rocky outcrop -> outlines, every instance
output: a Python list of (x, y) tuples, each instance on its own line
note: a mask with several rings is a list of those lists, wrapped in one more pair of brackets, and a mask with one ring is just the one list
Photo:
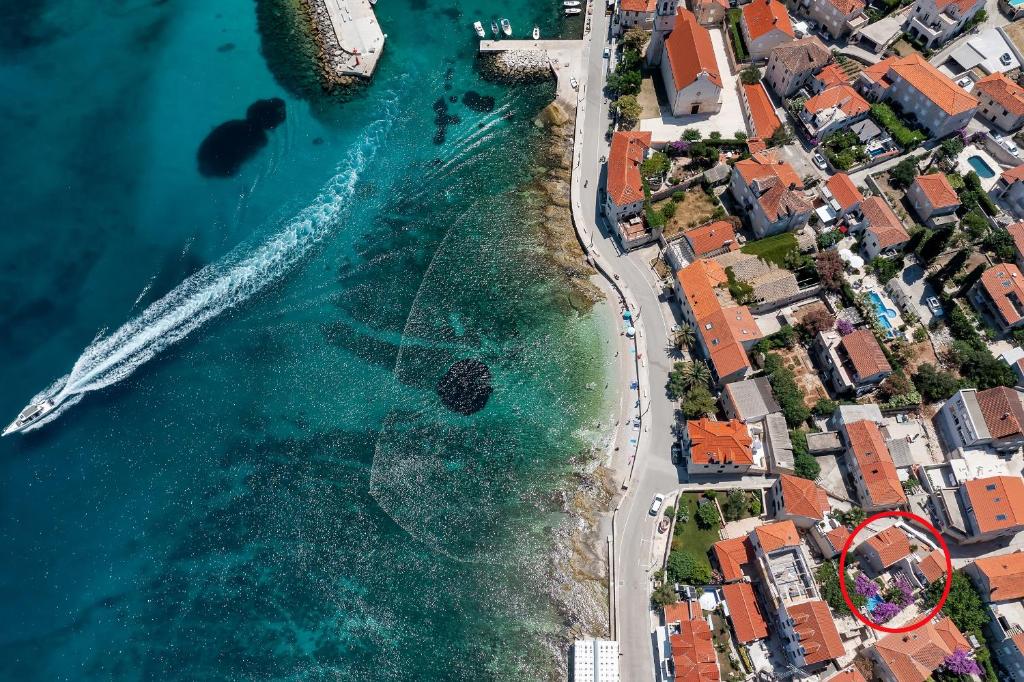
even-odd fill
[(501, 52), (479, 53), (477, 68), (483, 77), (494, 82), (509, 83), (523, 83), (538, 82), (555, 78), (546, 52), (542, 50), (508, 50)]
[(316, 57), (323, 88), (328, 91), (361, 83), (364, 79), (344, 73), (344, 66), (349, 56), (339, 43), (323, 0), (299, 0), (300, 4), (309, 20), (313, 40), (316, 46)]

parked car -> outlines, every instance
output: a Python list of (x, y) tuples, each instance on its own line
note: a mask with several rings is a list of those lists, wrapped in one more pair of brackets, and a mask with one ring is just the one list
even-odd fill
[(651, 516), (656, 516), (659, 512), (664, 502), (664, 496), (660, 494), (656, 494), (654, 498), (649, 512)]
[(969, 76), (965, 76), (957, 81), (957, 85), (962, 88), (966, 88), (972, 84), (973, 80)]
[(1010, 65), (1012, 62), (1012, 58), (1011, 53), (1007, 52), (1000, 55), (1000, 62), (1004, 65)]
[(942, 307), (937, 297), (932, 296), (927, 298), (926, 302), (929, 309), (933, 314), (938, 315), (942, 314)]
[(819, 152), (815, 152), (812, 157), (812, 161), (819, 169), (826, 170), (827, 168), (827, 164), (825, 159)]
[(607, 59), (610, 57), (610, 50), (607, 46), (603, 51), (603, 57)]
[(574, 90), (578, 89), (579, 84), (575, 77), (571, 77), (570, 80), (570, 84), (571, 86)]
[(671, 459), (672, 463), (676, 465), (680, 464), (681, 460), (682, 450), (681, 446), (678, 442), (674, 442), (671, 448)]

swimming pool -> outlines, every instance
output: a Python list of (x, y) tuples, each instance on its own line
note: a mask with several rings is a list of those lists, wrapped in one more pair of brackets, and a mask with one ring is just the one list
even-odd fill
[(877, 292), (871, 291), (869, 295), (869, 299), (874, 307), (879, 324), (885, 329), (888, 336), (892, 338), (895, 334), (895, 330), (891, 321), (896, 318), (897, 312), (893, 309), (887, 307)]
[(880, 596), (876, 595), (868, 598), (866, 603), (867, 613), (871, 614), (878, 605), (885, 600)]
[(987, 163), (983, 158), (977, 155), (973, 155), (968, 158), (968, 162), (977, 173), (980, 178), (991, 178), (995, 176), (995, 172)]

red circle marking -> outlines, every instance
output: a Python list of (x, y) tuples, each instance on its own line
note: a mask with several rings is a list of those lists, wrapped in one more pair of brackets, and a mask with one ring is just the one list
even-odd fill
[[(857, 526), (847, 539), (841, 552), (838, 573), (840, 589), (847, 606), (857, 619), (872, 628), (887, 633), (902, 633), (912, 631), (924, 625), (937, 615), (947, 600), (951, 587), (952, 568), (950, 551), (945, 541), (937, 529), (929, 522), (921, 517), (912, 513), (903, 511), (887, 511), (875, 514), (867, 518)], [(945, 557), (946, 569), (946, 578), (944, 590), (940, 599), (932, 611), (923, 618), (909, 625), (898, 628), (891, 628), (871, 621), (863, 616), (853, 603), (848, 593), (845, 581), (845, 570), (846, 558), (855, 536), (870, 523), (876, 520), (890, 517), (902, 517), (910, 519), (924, 527), (937, 539)]]

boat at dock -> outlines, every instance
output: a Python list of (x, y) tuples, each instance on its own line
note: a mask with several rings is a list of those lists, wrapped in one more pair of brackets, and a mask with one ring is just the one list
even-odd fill
[(24, 408), (13, 422), (6, 427), (0, 435), (4, 436), (19, 432), (34, 424), (38, 423), (40, 419), (51, 412), (59, 405), (61, 401), (58, 395), (58, 399), (45, 399), (40, 402), (31, 404)]
[(499, 32), (498, 26), (496, 22), (492, 21), (491, 24), (491, 31), (492, 35), (496, 37), (498, 34), (498, 30)]
[(571, 8), (566, 8), (564, 12), (565, 16), (573, 16), (578, 15), (582, 13), (582, 9), (575, 7), (569, 7)]
[(532, 38), (537, 41), (540, 37), (540, 32), (539, 27), (535, 25), (533, 28), (532, 33)]
[(486, 34), (482, 24), (480, 21), (474, 21), (473, 26), (477, 36), (480, 38), (484, 38)]
[(506, 37), (511, 37), (512, 33), (511, 25), (508, 19), (504, 18), (500, 18), (501, 29), (503, 33)]
[(581, 5), (580, 0), (563, 0), (563, 7), (580, 7)]

